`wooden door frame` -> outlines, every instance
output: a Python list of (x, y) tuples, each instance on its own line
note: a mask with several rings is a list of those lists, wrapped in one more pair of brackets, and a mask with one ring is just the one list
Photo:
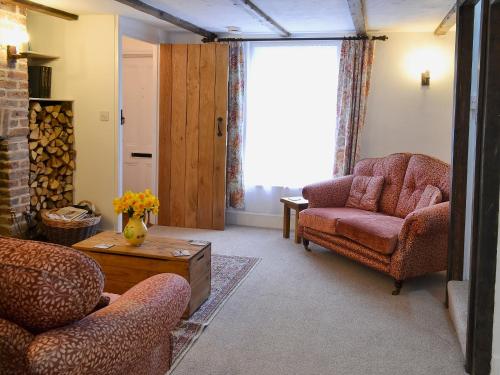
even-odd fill
[(463, 279), (464, 255), (464, 245), (466, 218), (467, 178), (468, 169), (467, 165), (469, 141), (469, 125), (473, 45), (474, 15), (474, 4), (466, 4), (457, 8), (457, 24), (455, 58), (455, 93), (454, 116), (454, 127), (452, 135), (452, 153), (451, 160), (452, 176), (450, 198), (450, 219), (448, 249), (447, 281)]
[[(466, 370), (474, 375), (486, 375), (490, 373), (491, 368), (496, 272), (500, 179), (498, 172), (500, 157), (498, 146), (500, 142), (500, 115), (498, 111), (500, 100), (500, 75), (494, 64), (500, 59), (500, 0), (483, 0), (481, 22), (480, 67), (478, 98), (477, 131), (476, 139), (475, 170), (474, 203), (473, 208), (471, 258), (471, 272), (466, 352)], [(449, 279), (461, 279), (460, 261), (463, 265), (463, 237), (451, 239), (453, 235), (463, 235), (464, 227), (460, 225), (463, 213), (459, 209), (465, 209), (463, 195), (466, 183), (462, 180), (466, 174), (466, 162), (459, 166), (460, 153), (467, 153), (468, 148), (465, 139), (465, 128), (468, 132), (468, 117), (467, 90), (470, 98), (470, 70), (466, 65), (472, 54), (471, 32), (474, 22), (474, 7), (479, 0), (460, 0), (456, 3), (458, 8), (457, 33), (457, 76), (453, 160), (454, 174), (453, 181), (455, 192), (455, 206), (451, 208), (451, 215), (459, 214), (454, 219), (450, 228)], [(460, 103), (464, 103), (465, 108), (459, 109)], [(471, 50), (460, 50), (460, 46)]]

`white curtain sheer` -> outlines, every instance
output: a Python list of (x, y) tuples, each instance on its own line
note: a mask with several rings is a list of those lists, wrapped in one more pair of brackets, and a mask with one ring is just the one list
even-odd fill
[(338, 80), (339, 44), (335, 43), (315, 44), (274, 43), (251, 43), (249, 47), (248, 60), (246, 114), (246, 129), (244, 149), (244, 164), (246, 211), (257, 213), (276, 214), (281, 213), (280, 196), (300, 195), (301, 188), (307, 184), (331, 178), (333, 173), (335, 146), (336, 108)]
[(336, 104), (338, 80), (338, 45), (310, 45), (268, 44), (253, 43), (250, 47), (250, 58), (248, 66), (246, 115), (247, 119), (244, 165), (246, 186), (281, 187), (299, 188), (307, 184), (332, 177), (335, 149)]

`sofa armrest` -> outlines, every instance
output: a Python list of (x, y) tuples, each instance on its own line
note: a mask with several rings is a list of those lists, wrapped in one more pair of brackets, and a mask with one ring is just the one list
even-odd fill
[(391, 274), (395, 279), (400, 280), (421, 275), (428, 273), (442, 271), (447, 268), (448, 236), (450, 211), (449, 202), (444, 202), (439, 204), (423, 208), (410, 213), (405, 219), (399, 237), (398, 247), (391, 259)]
[(344, 207), (349, 195), (354, 176), (352, 175), (342, 177), (326, 181), (305, 186), (302, 191), (302, 196), (309, 201), (309, 208), (343, 207)]
[(38, 335), (29, 347), (27, 357), (30, 374), (123, 374), (130, 373), (130, 369), (140, 365), (145, 373), (157, 373), (147, 369), (151, 361), (151, 356), (156, 356), (156, 366), (166, 372), (170, 364), (169, 352), (161, 354), (170, 349), (170, 331), (175, 328), (186, 308), (190, 298), (190, 286), (184, 278), (171, 274), (158, 274), (138, 284), (125, 293), (112, 304), (89, 315), (76, 323)]
[(28, 348), (34, 337), (35, 336), (20, 326), (10, 321), (6, 320), (0, 318), (0, 374), (22, 375), (27, 373), (26, 360), (26, 353)]

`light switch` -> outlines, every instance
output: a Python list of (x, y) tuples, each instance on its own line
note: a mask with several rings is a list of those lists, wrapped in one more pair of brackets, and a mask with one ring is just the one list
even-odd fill
[(100, 114), (100, 121), (106, 122), (109, 121), (109, 112), (107, 111), (101, 111)]

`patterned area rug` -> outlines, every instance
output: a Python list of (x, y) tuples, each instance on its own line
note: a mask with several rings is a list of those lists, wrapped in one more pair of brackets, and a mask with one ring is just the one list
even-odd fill
[(231, 295), (259, 262), (260, 258), (218, 255), (212, 255), (211, 293), (207, 301), (193, 314), (189, 320), (181, 321), (178, 326), (173, 332), (173, 354), (172, 365), (169, 373), (173, 371), (178, 364), (204, 330)]

